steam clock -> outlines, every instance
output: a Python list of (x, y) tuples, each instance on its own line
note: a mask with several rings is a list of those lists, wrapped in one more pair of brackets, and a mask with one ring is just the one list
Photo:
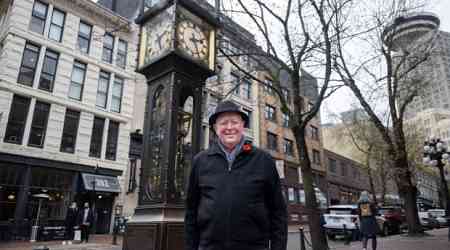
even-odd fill
[(217, 21), (214, 15), (191, 0), (146, 0), (144, 4), (144, 11), (137, 21), (141, 26), (140, 54), (138, 71), (146, 76), (148, 85), (144, 129), (144, 136), (141, 177), (138, 205), (134, 216), (129, 222), (123, 245), (125, 250), (172, 250), (184, 248), (183, 239), (184, 203), (186, 187), (192, 158), (200, 149), (202, 88), (206, 79), (214, 74)]

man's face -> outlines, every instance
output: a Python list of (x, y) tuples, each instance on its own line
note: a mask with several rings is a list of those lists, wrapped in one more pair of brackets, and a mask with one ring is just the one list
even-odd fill
[(231, 148), (237, 145), (240, 141), (243, 135), (244, 127), (244, 122), (242, 118), (238, 113), (230, 112), (226, 112), (220, 115), (219, 115), (214, 126), (216, 132), (220, 140), (226, 147)]
[(89, 207), (89, 203), (84, 203), (84, 207), (87, 208)]

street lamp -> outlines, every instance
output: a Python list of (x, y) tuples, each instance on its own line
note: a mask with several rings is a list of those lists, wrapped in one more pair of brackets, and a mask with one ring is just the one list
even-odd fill
[[(447, 147), (444, 142), (437, 138), (433, 138), (424, 142), (424, 154), (423, 163), (428, 166), (437, 167), (439, 170), (441, 182), (441, 190), (442, 196), (445, 200), (446, 216), (448, 221), (450, 216), (450, 196), (447, 183), (445, 176), (445, 172), (444, 167), (449, 162), (450, 154)], [(450, 242), (450, 227), (449, 225), (448, 234), (448, 239)]]

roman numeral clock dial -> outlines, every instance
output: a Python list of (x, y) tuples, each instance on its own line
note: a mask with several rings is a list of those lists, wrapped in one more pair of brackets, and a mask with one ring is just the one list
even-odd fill
[(198, 25), (188, 20), (184, 20), (178, 24), (177, 33), (177, 39), (179, 43), (179, 48), (186, 52), (191, 56), (204, 62), (207, 63), (209, 49), (208, 46), (208, 37), (203, 29)]

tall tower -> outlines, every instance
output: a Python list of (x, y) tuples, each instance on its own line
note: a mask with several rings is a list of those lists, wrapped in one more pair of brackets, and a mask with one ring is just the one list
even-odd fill
[(388, 43), (392, 42), (392, 48), (399, 51), (408, 47), (414, 44), (429, 33), (438, 29), (440, 24), (440, 20), (435, 14), (427, 12), (415, 12), (397, 17), (383, 32), (383, 37), (384, 43)]
[[(413, 102), (408, 105), (405, 114), (405, 118), (410, 119), (423, 110), (431, 108), (449, 108), (450, 86), (447, 86), (448, 80), (445, 71), (450, 69), (441, 68), (441, 65), (447, 63), (447, 59), (445, 59), (445, 48), (442, 47), (440, 40), (442, 38), (443, 32), (438, 31), (440, 23), (439, 18), (432, 13), (426, 12), (416, 12), (398, 17), (384, 30), (383, 35), (384, 43), (397, 53), (401, 54), (406, 51), (411, 55), (418, 51), (421, 53), (422, 47), (432, 45), (433, 52), (427, 61), (420, 64), (414, 71), (422, 78), (426, 79), (427, 84), (420, 89), (418, 95), (414, 98)], [(394, 64), (397, 58), (394, 56)]]

